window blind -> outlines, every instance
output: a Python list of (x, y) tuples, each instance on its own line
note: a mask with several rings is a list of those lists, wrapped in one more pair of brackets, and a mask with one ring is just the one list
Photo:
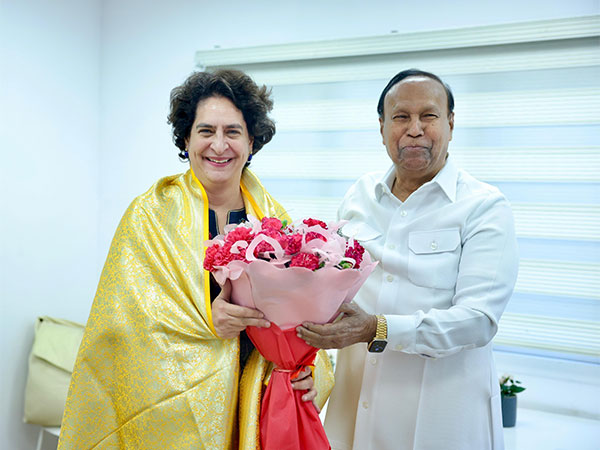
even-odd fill
[(320, 42), (202, 51), (196, 54), (197, 65), (203, 68), (234, 67), (246, 71), (258, 82), (272, 86), (275, 105), (273, 116), (277, 124), (277, 136), (254, 159), (251, 167), (294, 218), (312, 216), (334, 221), (339, 201), (358, 176), (370, 171), (385, 171), (391, 164), (380, 138), (376, 104), (381, 91), (393, 74), (412, 66), (438, 74), (452, 87), (456, 102), (454, 135), (449, 150), (459, 165), (478, 178), (499, 187), (513, 205), (521, 256), (520, 270), (515, 292), (501, 320), (495, 346), (509, 350), (600, 363), (600, 81), (600, 15), (577, 18)]

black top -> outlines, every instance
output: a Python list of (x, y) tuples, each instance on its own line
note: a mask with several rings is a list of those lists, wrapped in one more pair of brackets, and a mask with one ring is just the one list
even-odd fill
[[(240, 373), (241, 373), (249, 356), (254, 348), (254, 346), (244, 329), (240, 334)], [(227, 219), (227, 224), (238, 224), (247, 221), (247, 217), (245, 208), (240, 208), (242, 209), (229, 211)], [(209, 235), (211, 239), (219, 234), (216, 214), (213, 209), (209, 209)], [(211, 302), (215, 299), (220, 292), (220, 287), (214, 278), (211, 273), (210, 282), (210, 292)]]

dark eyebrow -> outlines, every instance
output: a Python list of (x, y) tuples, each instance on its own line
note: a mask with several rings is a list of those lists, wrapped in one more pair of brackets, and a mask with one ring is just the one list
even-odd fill
[[(196, 129), (205, 128), (213, 129), (214, 127), (213, 125), (206, 123), (200, 123), (196, 124)], [(235, 128), (243, 131), (243, 128), (241, 124), (233, 123), (235, 124), (230, 124), (225, 127), (228, 129)]]

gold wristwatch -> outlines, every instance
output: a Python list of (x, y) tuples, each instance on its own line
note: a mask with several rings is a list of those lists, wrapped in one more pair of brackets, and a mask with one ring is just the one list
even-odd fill
[(387, 322), (384, 315), (376, 315), (377, 320), (377, 324), (376, 333), (374, 338), (368, 345), (368, 351), (374, 353), (378, 353), (383, 352), (387, 344)]

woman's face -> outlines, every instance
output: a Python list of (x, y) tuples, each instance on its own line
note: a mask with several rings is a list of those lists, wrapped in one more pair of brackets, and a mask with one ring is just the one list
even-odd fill
[(207, 190), (211, 191), (231, 186), (239, 186), (242, 171), (252, 149), (253, 140), (249, 135), (242, 112), (228, 99), (224, 97), (210, 97), (201, 101), (197, 106), (195, 119), (187, 143), (188, 152), (191, 166), (195, 175)]

